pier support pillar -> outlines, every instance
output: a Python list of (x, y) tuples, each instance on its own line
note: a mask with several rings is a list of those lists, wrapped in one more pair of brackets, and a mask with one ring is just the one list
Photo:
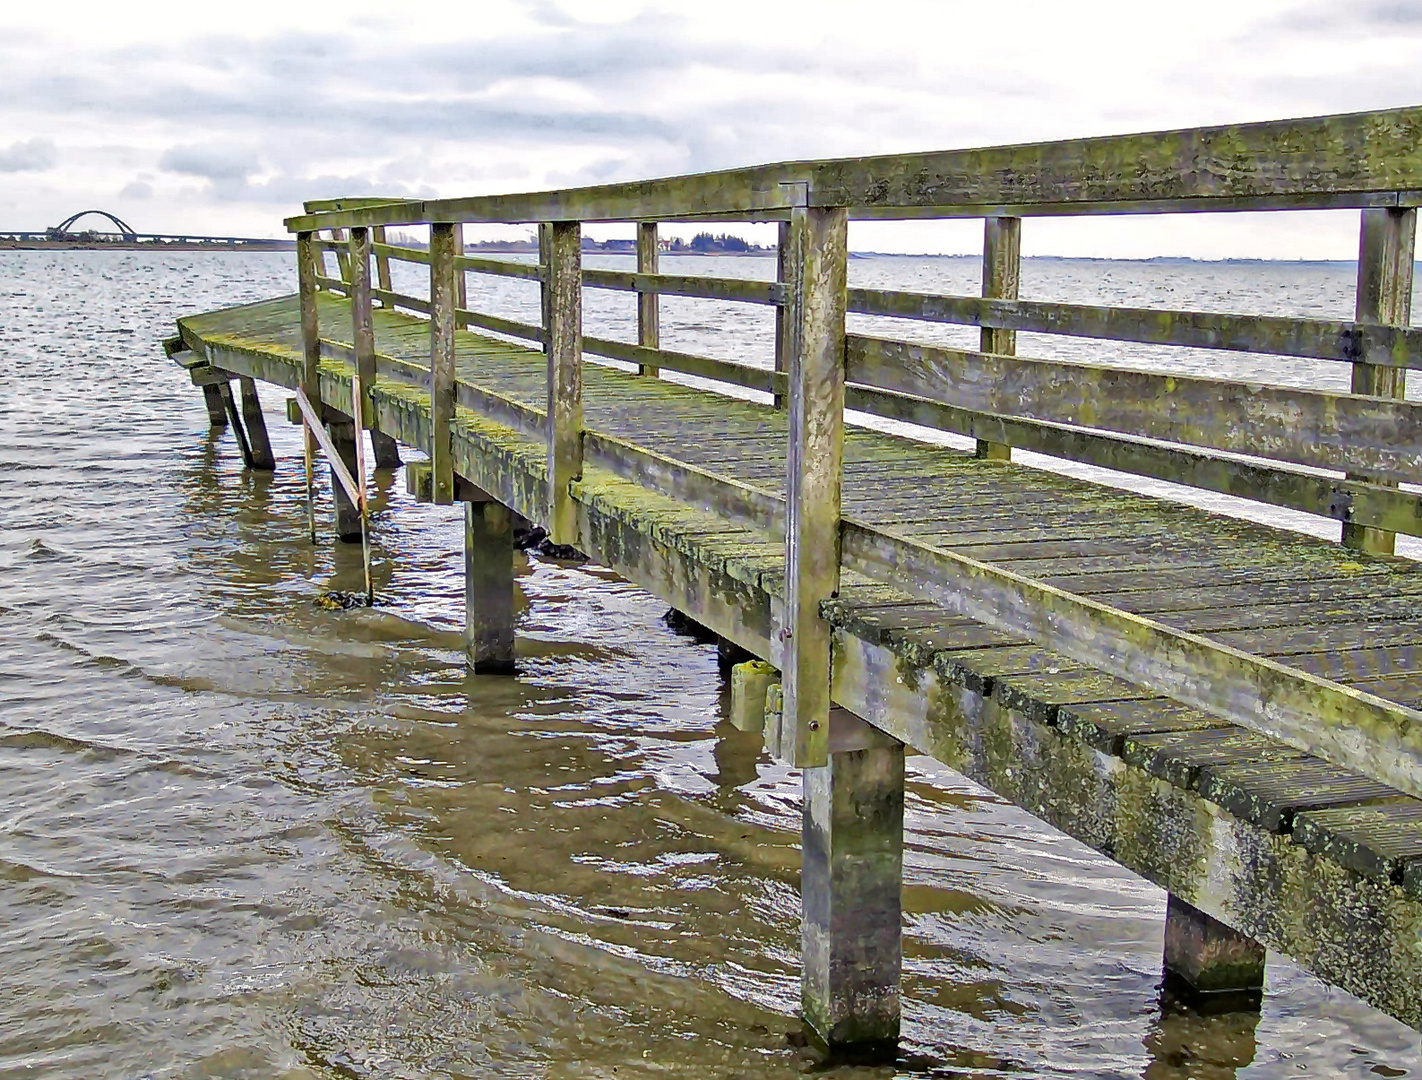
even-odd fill
[(226, 410), (220, 386), (213, 384), (202, 386), (204, 399), (208, 414), (210, 426), (215, 429), (224, 428), (227, 424)]
[(1265, 949), (1260, 943), (1236, 931), (1177, 897), (1169, 895), (1164, 940), (1164, 965), (1167, 984), (1174, 983), (1192, 996), (1229, 998), (1242, 1003), (1261, 994), (1264, 981)]
[(498, 501), (464, 501), (465, 540), (466, 624), (465, 634), (467, 663), (474, 672), (484, 674), (512, 674), (515, 668), (513, 540), (513, 512)]
[(380, 431), (372, 429), (370, 432), (375, 470), (392, 470), (400, 468), (403, 462), (400, 454), (398, 441), (392, 437)]
[(830, 752), (828, 765), (803, 770), (802, 871), (802, 1008), (808, 1036), (834, 1059), (858, 1061), (892, 1061), (896, 1056), (900, 1025), (901, 909), (904, 795), (904, 745), (836, 707), (830, 713)]
[(760, 733), (764, 730), (767, 707), (767, 697), (772, 683), (778, 684), (779, 673), (768, 663), (753, 658), (734, 665), (731, 671), (731, 707), (729, 719), (733, 726), (742, 731)]
[[(362, 538), (361, 520), (359, 508), (342, 486), (332, 470), (330, 478), (334, 505), (336, 534), (339, 540), (358, 544)], [(328, 421), (327, 428), (333, 445), (348, 471), (355, 477), (357, 471), (356, 440), (358, 436), (353, 421)]]
[(240, 380), (241, 404), (242, 414), (246, 429), (250, 456), (247, 463), (249, 467), (264, 471), (274, 471), (275, 461), (255, 380), (244, 375)]

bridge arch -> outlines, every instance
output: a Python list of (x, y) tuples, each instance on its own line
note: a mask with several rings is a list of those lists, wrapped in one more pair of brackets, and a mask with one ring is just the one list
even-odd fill
[(137, 236), (136, 231), (124, 221), (111, 213), (97, 209), (87, 209), (71, 215), (52, 230), (57, 233), (68, 233), (75, 222), (89, 215), (96, 215), (106, 218), (115, 226), (122, 237), (126, 240), (134, 240)]

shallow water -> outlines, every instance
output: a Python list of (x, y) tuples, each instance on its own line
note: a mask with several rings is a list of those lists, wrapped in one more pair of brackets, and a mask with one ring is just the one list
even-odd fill
[[(374, 532), (378, 609), (328, 613), (312, 603), (324, 589), (359, 587), (359, 549), (306, 540), (298, 440), (268, 393), (268, 421), (280, 462), (276, 476), (243, 475), (230, 434), (210, 437), (200, 396), (156, 346), (178, 315), (291, 290), (289, 254), (5, 252), (0, 265), (0, 773), (0, 1077), (770, 1077), (799, 1075), (805, 1063), (785, 1036), (798, 1026), (798, 778), (725, 723), (714, 649), (675, 635), (659, 621), (666, 605), (595, 567), (570, 568), (534, 559), (521, 572), (520, 677), (473, 678), (460, 663), (461, 535), (454, 509), (412, 505), (399, 482), (381, 477)], [(1157, 994), (1164, 895), (924, 758), (911, 758), (905, 891), (905, 1076), (1402, 1077), (1420, 1068), (1414, 1033), (1273, 955), (1262, 1014), (1203, 1019), (1160, 1011)], [(1029, 260), (1024, 296), (1347, 317), (1350, 266), (1232, 267)], [(769, 358), (769, 312), (668, 298), (663, 336), (667, 346), (762, 362)], [(865, 284), (975, 291), (973, 260), (855, 259), (852, 275)], [(589, 330), (626, 335), (630, 297), (589, 295)], [(667, 270), (766, 275), (769, 259), (664, 259)], [(481, 306), (529, 316), (536, 297), (500, 281)], [(1057, 355), (1111, 355), (1124, 349), (1064, 342)], [(1298, 361), (1262, 361), (1287, 376), (1308, 374)]]

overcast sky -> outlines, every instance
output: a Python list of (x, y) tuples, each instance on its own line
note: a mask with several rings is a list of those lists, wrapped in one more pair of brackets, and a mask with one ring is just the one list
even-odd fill
[[(0, 16), (0, 228), (41, 227), (89, 206), (114, 211), (138, 229), (274, 236), (304, 198), (345, 195), (456, 196), (641, 178), (787, 159), (941, 149), (1422, 104), (1422, 0), (1202, 0), (1170, 5), (1130, 0), (900, 0), (676, 3), (627, 0), (483, 0), (449, 5), (338, 3), (128, 4), (9, 0)], [(1354, 213), (1027, 222), (1023, 249), (1031, 253), (1351, 258), (1357, 251)], [(977, 223), (856, 224), (850, 243), (859, 250), (966, 251), (981, 243)]]

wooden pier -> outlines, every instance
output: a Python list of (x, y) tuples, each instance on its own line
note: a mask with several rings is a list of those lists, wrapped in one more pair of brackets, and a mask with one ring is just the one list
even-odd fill
[[(214, 421), (234, 423), (251, 468), (274, 466), (257, 402), (258, 381), (294, 390), (309, 449), (331, 456), (340, 536), (364, 535), (364, 429), (380, 465), (396, 465), (400, 445), (429, 456), (409, 466), (411, 485), (434, 503), (464, 505), (469, 663), (476, 671), (514, 671), (512, 526), (518, 514), (658, 596), (755, 658), (733, 671), (736, 720), (763, 727), (771, 754), (803, 768), (803, 1012), (810, 1033), (833, 1051), (891, 1056), (898, 1036), (904, 749), (930, 754), (1170, 892), (1163, 963), (1167, 978), (1201, 995), (1258, 996), (1267, 946), (1416, 1028), (1422, 1012), (1422, 565), (1392, 555), (1394, 534), (1422, 534), (1422, 407), (1402, 399), (1405, 370), (1422, 366), (1422, 330), (1409, 329), (1417, 206), (1422, 203), (1422, 109), (990, 149), (786, 164), (606, 187), (423, 202), (358, 199), (311, 203), (287, 224), (298, 240), (296, 294), (182, 319), (169, 351), (207, 391)], [(1355, 208), (1362, 222), (1356, 318), (1349, 322), (1044, 303), (1016, 299), (1022, 219), (1044, 215), (1184, 213)], [(984, 218), (983, 295), (940, 296), (847, 287), (848, 219)], [(1351, 394), (1018, 357), (1017, 331), (1327, 360), (1350, 366)], [(669, 294), (775, 306), (776, 370), (660, 349), (657, 298)], [(658, 221), (780, 221), (779, 281), (771, 283), (658, 273)], [(1025, 466), (1010, 459), (1014, 447), (1303, 511), (1338, 521), (1336, 544)], [(847, 312), (982, 327), (979, 351), (846, 333)], [(538, 264), (463, 255), (462, 224), (539, 223)], [(580, 310), (587, 287), (636, 293), (638, 343), (585, 337)], [(582, 222), (637, 222), (637, 271), (582, 269)], [(543, 316), (538, 326), (475, 310), (478, 274), (540, 282)], [(977, 439), (975, 455), (845, 422), (847, 410)], [(428, 264), (427, 296), (394, 291), (393, 260)], [(429, 251), (385, 244), (386, 226), (430, 226)], [(672, 373), (736, 387), (734, 397)]]

